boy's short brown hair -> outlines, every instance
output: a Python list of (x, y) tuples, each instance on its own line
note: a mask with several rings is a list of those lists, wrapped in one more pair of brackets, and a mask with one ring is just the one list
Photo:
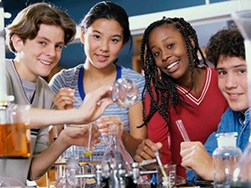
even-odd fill
[(11, 38), (14, 34), (18, 35), (24, 42), (28, 39), (32, 40), (36, 37), (40, 28), (40, 24), (53, 25), (60, 27), (64, 32), (64, 40), (65, 46), (74, 39), (76, 32), (76, 26), (74, 22), (67, 13), (53, 6), (46, 3), (36, 3), (27, 7), (20, 12), (18, 14), (11, 24), (6, 27), (6, 42), (10, 50), (14, 53), (17, 53), (12, 43)]

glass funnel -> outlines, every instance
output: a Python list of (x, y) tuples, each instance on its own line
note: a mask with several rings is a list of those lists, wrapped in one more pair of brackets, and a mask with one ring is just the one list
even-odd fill
[[(245, 49), (245, 56), (247, 64), (248, 85), (249, 99), (249, 106), (251, 106), (251, 8), (250, 10), (246, 10), (233, 13), (232, 17), (235, 23), (238, 28), (244, 39)], [(234, 172), (233, 176), (233, 180), (234, 184), (232, 187), (251, 187), (251, 135), (249, 138), (249, 142), (238, 164)]]

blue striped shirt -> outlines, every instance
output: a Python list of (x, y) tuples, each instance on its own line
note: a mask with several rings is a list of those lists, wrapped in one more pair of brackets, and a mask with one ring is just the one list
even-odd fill
[[(55, 75), (54, 75), (49, 84), (49, 85), (55, 93), (57, 93), (59, 89), (64, 87), (68, 87), (75, 90), (74, 99), (75, 97), (74, 107), (77, 108), (79, 107), (84, 99), (85, 96), (83, 79), (84, 71), (84, 64), (81, 64), (73, 68), (68, 69), (64, 69)], [(116, 79), (122, 78), (126, 78), (131, 80), (135, 82), (137, 85), (139, 89), (140, 94), (138, 98), (138, 101), (142, 100), (142, 98), (141, 94), (143, 90), (145, 82), (144, 76), (141, 74), (131, 69), (120, 66), (117, 65), (117, 72)], [(109, 106), (108, 107), (103, 114), (103, 118), (105, 116), (119, 116), (124, 123), (124, 125), (125, 131), (130, 132), (129, 117), (129, 109), (127, 108), (121, 108), (116, 105), (117, 104), (113, 104)], [(102, 156), (105, 149), (105, 145), (98, 145), (97, 144), (96, 149), (93, 153), (93, 160), (100, 160)], [(98, 152), (99, 157), (98, 158), (100, 159), (95, 159), (95, 152)], [(82, 155), (82, 151), (77, 153), (79, 154), (77, 155)], [(78, 156), (81, 157), (83, 156)]]

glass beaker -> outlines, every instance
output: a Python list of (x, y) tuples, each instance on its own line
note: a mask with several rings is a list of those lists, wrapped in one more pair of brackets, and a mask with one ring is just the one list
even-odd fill
[[(235, 23), (238, 28), (244, 39), (245, 49), (245, 56), (247, 64), (247, 76), (248, 82), (249, 104), (249, 109), (251, 105), (251, 51), (251, 8), (250, 10), (246, 10), (233, 13), (232, 17)], [(233, 183), (232, 187), (251, 187), (251, 136), (250, 134), (249, 141), (249, 142), (243, 153), (235, 170), (233, 176)], [(250, 110), (250, 114), (251, 116), (251, 112)]]
[(110, 89), (111, 93), (111, 97), (112, 99), (119, 107), (124, 108), (128, 108), (135, 104), (135, 103), (137, 100), (139, 95), (139, 91), (136, 83), (129, 79), (121, 78), (117, 80), (116, 80)]
[(26, 158), (30, 157), (31, 153), (31, 139), (30, 130), (28, 126), (29, 124), (29, 112), (30, 106), (28, 105), (21, 105), (11, 104), (7, 106), (5, 105), (0, 105), (0, 158)]

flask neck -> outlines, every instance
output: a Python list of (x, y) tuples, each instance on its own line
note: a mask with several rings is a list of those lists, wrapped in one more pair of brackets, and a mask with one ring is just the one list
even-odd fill
[(119, 140), (117, 135), (108, 135), (108, 143), (110, 144), (114, 144), (114, 145), (118, 144), (118, 140)]
[(123, 144), (123, 142), (121, 138), (121, 133), (120, 128), (121, 130), (121, 125), (119, 124), (113, 123), (115, 124), (108, 124), (107, 126), (108, 132), (108, 142), (106, 150), (104, 154), (103, 161), (103, 162), (108, 161), (112, 161), (116, 164), (118, 164), (122, 163), (127, 166), (128, 169), (130, 169), (130, 157), (125, 148)]
[(111, 143), (118, 144), (118, 141), (121, 137), (120, 128), (120, 124), (109, 124), (107, 125), (108, 127), (108, 142)]

